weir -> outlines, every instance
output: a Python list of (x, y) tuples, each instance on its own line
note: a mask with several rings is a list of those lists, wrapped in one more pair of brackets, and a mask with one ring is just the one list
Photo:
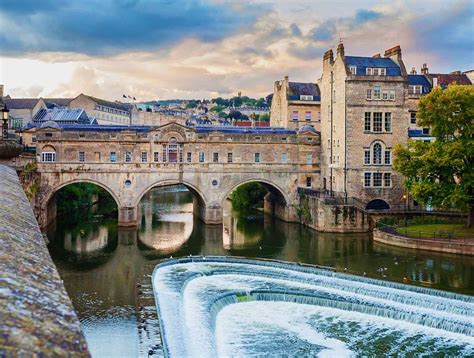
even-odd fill
[(261, 354), (291, 352), (304, 355), (330, 354), (340, 356), (372, 354), (408, 354), (423, 353), (431, 355), (443, 352), (459, 356), (472, 355), (474, 351), (473, 324), (474, 301), (472, 297), (441, 291), (337, 273), (330, 270), (278, 261), (215, 257), (192, 257), (190, 258), (164, 261), (155, 268), (152, 279), (165, 354), (171, 357), (190, 356), (212, 357), (217, 356), (249, 356)]

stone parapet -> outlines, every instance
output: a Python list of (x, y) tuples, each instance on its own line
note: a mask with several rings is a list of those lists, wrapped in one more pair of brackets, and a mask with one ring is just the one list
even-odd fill
[(4, 165), (0, 165), (0, 299), (0, 357), (46, 357), (61, 356), (90, 357), (79, 322), (61, 279), (49, 254), (30, 205), (21, 186), (15, 170)]

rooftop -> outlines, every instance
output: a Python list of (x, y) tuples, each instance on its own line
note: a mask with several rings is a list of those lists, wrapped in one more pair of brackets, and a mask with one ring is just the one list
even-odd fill
[(357, 75), (366, 75), (366, 68), (386, 68), (386, 72), (388, 76), (401, 76), (401, 71), (399, 65), (395, 63), (392, 59), (384, 57), (378, 57), (380, 58), (372, 57), (348, 56), (345, 56), (345, 63), (349, 66), (357, 66)]
[(131, 108), (131, 105), (126, 103), (117, 102), (109, 101), (97, 98), (92, 96), (86, 95), (83, 96), (87, 97), (98, 104), (99, 105), (103, 106), (120, 110), (129, 112)]

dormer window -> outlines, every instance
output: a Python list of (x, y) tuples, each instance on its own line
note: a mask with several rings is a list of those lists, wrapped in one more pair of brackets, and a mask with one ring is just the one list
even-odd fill
[(355, 66), (350, 66), (349, 69), (351, 74), (356, 75), (357, 71), (357, 67)]
[(305, 101), (311, 101), (313, 100), (313, 96), (311, 95), (300, 95), (300, 100)]
[(385, 76), (386, 74), (386, 68), (368, 68), (370, 67), (366, 68), (366, 75)]

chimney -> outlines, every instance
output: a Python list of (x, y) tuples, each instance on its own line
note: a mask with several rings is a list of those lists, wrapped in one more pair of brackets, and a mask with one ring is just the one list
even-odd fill
[(401, 58), (401, 49), (399, 45), (396, 46), (391, 48), (385, 51), (384, 56), (385, 57), (400, 56)]
[(461, 75), (461, 71), (459, 70), (457, 70), (452, 72), (449, 74), (456, 75)]
[(287, 74), (284, 78), (284, 80), (288, 82), (289, 81), (289, 77)]
[(344, 47), (343, 43), (339, 43), (337, 49), (337, 56), (345, 57), (343, 56), (345, 56)]
[(373, 54), (372, 58), (381, 58), (381, 54), (379, 53), (374, 55)]
[(329, 63), (332, 64), (334, 60), (333, 53), (332, 49), (329, 49), (329, 50), (325, 52), (323, 58), (323, 62), (325, 62), (325, 61), (329, 60)]
[(402, 60), (402, 54), (401, 49), (399, 45), (398, 45), (386, 50), (384, 54), (384, 57), (389, 58), (397, 64), (399, 65), (401, 73), (402, 76), (406, 76), (407, 72), (404, 64)]
[(417, 74), (416, 68), (414, 67), (412, 67), (410, 74), (415, 75)]
[(429, 72), (428, 68), (426, 63), (424, 63), (421, 68), (421, 74), (427, 75)]

